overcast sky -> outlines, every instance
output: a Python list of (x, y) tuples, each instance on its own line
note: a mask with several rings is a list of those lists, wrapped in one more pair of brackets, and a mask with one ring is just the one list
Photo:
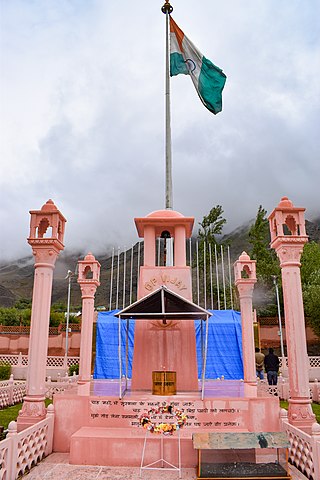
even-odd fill
[[(0, 260), (31, 254), (31, 250), (26, 241), (29, 231), (29, 209), (39, 209), (51, 197), (67, 219), (65, 242), (66, 248), (82, 248), (99, 255), (110, 245), (131, 246), (137, 239), (133, 218), (164, 207), (164, 71), (165, 17), (161, 12), (162, 1), (152, 0), (0, 0), (1, 54), (0, 248)], [(173, 18), (198, 49), (226, 73), (227, 80), (223, 95), (223, 111), (215, 116), (204, 107), (197, 96), (190, 78), (180, 75), (171, 79), (171, 90), (174, 209), (199, 221), (214, 205), (222, 204), (227, 222), (227, 232), (254, 217), (260, 203), (270, 212), (285, 194), (297, 205), (307, 208), (306, 217), (310, 219), (320, 215), (320, 4), (319, 0), (223, 0), (173, 0)]]

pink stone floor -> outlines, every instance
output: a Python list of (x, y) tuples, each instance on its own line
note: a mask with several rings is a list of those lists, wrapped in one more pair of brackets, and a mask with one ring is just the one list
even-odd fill
[[(53, 453), (45, 459), (38, 465), (32, 469), (29, 473), (23, 476), (23, 479), (30, 480), (140, 480), (140, 468), (120, 467), (69, 465), (69, 454), (57, 453)], [(143, 471), (141, 480), (179, 480), (179, 476), (178, 472), (170, 471)], [(183, 469), (182, 470), (182, 480), (192, 480), (196, 479), (196, 472), (194, 468)]]

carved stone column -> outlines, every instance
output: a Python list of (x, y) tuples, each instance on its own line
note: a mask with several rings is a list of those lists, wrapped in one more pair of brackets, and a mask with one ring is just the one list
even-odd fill
[(287, 197), (283, 197), (278, 205), (269, 216), (269, 220), (271, 236), (271, 247), (275, 249), (280, 261), (284, 303), (285, 323), (288, 357), (288, 372), (291, 397), (289, 401), (288, 421), (300, 428), (311, 430), (315, 417), (312, 411), (309, 390), (309, 363), (306, 344), (306, 335), (300, 270), (300, 260), (304, 245), (308, 240), (305, 229), (304, 208), (296, 208)]
[(78, 262), (79, 269), (78, 278), (78, 282), (80, 285), (82, 296), (82, 317), (81, 334), (80, 353), (79, 376), (78, 383), (83, 383), (90, 382), (91, 376), (92, 341), (92, 334), (94, 314), (94, 302), (96, 290), (100, 284), (99, 280), (100, 270), (100, 264), (91, 253), (87, 254), (84, 260)]
[(41, 420), (46, 417), (45, 398), (45, 385), (49, 327), (52, 287), (53, 272), (59, 252), (64, 249), (63, 239), (66, 220), (54, 204), (52, 200), (48, 200), (39, 211), (31, 211), (30, 235), (28, 241), (32, 248), (35, 259), (35, 266), (30, 335), (29, 343), (27, 385), (26, 395), (17, 422), (19, 431)]
[(254, 285), (257, 281), (256, 276), (256, 261), (250, 259), (250, 258), (244, 251), (234, 265), (235, 283), (238, 290), (240, 301), (240, 305), (242, 324), (242, 346), (243, 356), (244, 382), (249, 384), (256, 385), (256, 377), (255, 354), (254, 341), (253, 318), (252, 300)]

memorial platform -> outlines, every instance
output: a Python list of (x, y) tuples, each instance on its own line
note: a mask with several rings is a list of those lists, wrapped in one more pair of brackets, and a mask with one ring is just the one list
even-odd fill
[[(188, 417), (185, 427), (179, 430), (181, 437), (182, 467), (195, 467), (197, 463), (197, 453), (192, 444), (192, 434), (196, 432), (244, 432), (279, 431), (279, 399), (273, 396), (257, 397), (256, 387), (240, 381), (230, 380), (219, 380), (205, 381), (204, 400), (201, 400), (200, 386), (198, 392), (183, 392), (170, 396), (153, 395), (149, 392), (131, 391), (130, 382), (123, 398), (119, 399), (119, 382), (114, 380), (96, 380), (54, 396), (55, 415), (54, 452), (70, 452), (70, 463), (82, 465), (139, 466), (146, 432), (140, 425), (139, 419), (141, 414), (166, 402), (183, 411)], [(171, 463), (176, 463), (178, 450), (174, 445), (178, 438), (177, 431), (173, 436), (164, 436), (164, 452)], [(161, 435), (151, 434), (148, 439), (146, 453), (146, 461), (151, 461), (159, 455)], [(164, 422), (175, 423), (174, 418), (170, 415), (164, 415)]]

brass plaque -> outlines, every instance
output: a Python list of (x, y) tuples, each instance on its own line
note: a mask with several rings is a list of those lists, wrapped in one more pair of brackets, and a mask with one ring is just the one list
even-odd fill
[(153, 385), (152, 392), (153, 395), (176, 395), (176, 372), (172, 371), (153, 371), (152, 374)]

